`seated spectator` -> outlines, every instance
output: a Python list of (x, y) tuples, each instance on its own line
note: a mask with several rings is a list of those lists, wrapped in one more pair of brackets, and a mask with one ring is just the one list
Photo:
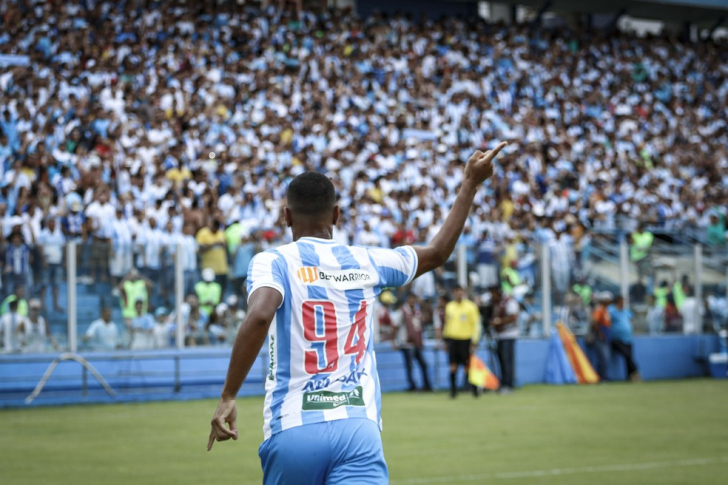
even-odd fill
[(186, 304), (182, 306), (183, 319), (183, 323), (185, 330), (185, 345), (190, 346), (205, 345), (209, 344), (209, 336), (206, 330), (209, 317), (205, 312), (201, 311), (198, 298), (194, 295), (189, 295), (186, 300)]
[(25, 297), (25, 286), (21, 284), (14, 287), (13, 294), (12, 294), (5, 298), (0, 306), (0, 314), (3, 315), (9, 311), (9, 305), (13, 302), (17, 302), (17, 310), (18, 314), (27, 317), (28, 313), (28, 303)]
[(154, 314), (155, 318), (155, 324), (153, 328), (153, 348), (157, 349), (170, 348), (173, 337), (173, 334), (175, 326), (173, 321), (170, 320), (168, 310), (164, 307), (160, 307), (156, 309)]
[(132, 318), (128, 329), (131, 335), (131, 350), (145, 350), (154, 348), (153, 332), (155, 324), (155, 320), (153, 316), (145, 310), (145, 300), (141, 298), (137, 298), (134, 305), (136, 315)]
[(212, 315), (215, 308), (221, 301), (222, 295), (222, 289), (220, 284), (215, 281), (215, 274), (213, 268), (205, 268), (202, 272), (202, 276), (203, 280), (199, 282), (195, 285), (195, 292), (198, 298), (200, 305), (200, 309), (208, 315)]
[(121, 347), (121, 341), (119, 328), (112, 320), (112, 313), (110, 308), (105, 307), (101, 309), (100, 317), (97, 320), (93, 321), (82, 338), (83, 342), (89, 343), (90, 347), (95, 350), (113, 350)]
[(41, 302), (37, 299), (31, 299), (28, 304), (29, 312), (28, 317), (25, 321), (18, 324), (17, 332), (19, 336), (21, 349), (24, 352), (32, 353), (33, 352), (44, 352), (48, 343), (52, 345), (54, 349), (58, 347), (51, 333), (47, 322), (44, 317), (40, 315), (41, 307)]
[(27, 317), (18, 313), (18, 301), (14, 300), (8, 303), (7, 310), (0, 318), (0, 331), (2, 335), (3, 352), (10, 352), (19, 350), (20, 346), (20, 333), (19, 329), (24, 327), (27, 322)]

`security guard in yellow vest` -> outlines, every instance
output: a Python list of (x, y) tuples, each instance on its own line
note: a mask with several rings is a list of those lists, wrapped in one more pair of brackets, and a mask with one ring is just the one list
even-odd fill
[(668, 298), (670, 291), (667, 280), (663, 280), (660, 284), (660, 286), (654, 289), (655, 306), (662, 309), (666, 308), (668, 302)]
[[(466, 380), (470, 356), (475, 349), (480, 339), (481, 331), (480, 313), (476, 304), (464, 297), (464, 289), (458, 286), (453, 291), (453, 300), (445, 306), (445, 323), (443, 331), (443, 337), (446, 342), (449, 354), (450, 372), (450, 391), (453, 398), (457, 396), (456, 377), (458, 367), (463, 366), (465, 370)], [(473, 395), (478, 396), (478, 390), (474, 385), (472, 389)]]
[(212, 312), (221, 301), (222, 295), (222, 290), (221, 285), (215, 282), (215, 274), (213, 268), (205, 268), (202, 272), (203, 281), (198, 282), (194, 288), (200, 304), (200, 309), (205, 312), (208, 316), (212, 314)]
[(509, 266), (503, 268), (501, 272), (501, 287), (504, 294), (512, 296), (514, 288), (518, 286), (522, 283), (520, 275), (517, 269), (518, 261), (514, 259), (510, 261)]
[(648, 273), (649, 267), (649, 260), (648, 255), (654, 240), (654, 235), (650, 232), (644, 229), (644, 224), (640, 222), (634, 232), (630, 236), (631, 243), (630, 248), (630, 260), (636, 265), (640, 278), (643, 274)]
[(140, 275), (137, 269), (133, 268), (122, 281), (119, 286), (121, 294), (120, 300), (123, 319), (133, 319), (137, 314), (135, 307), (135, 302), (140, 299), (143, 301), (142, 310), (145, 315), (148, 310), (148, 297), (151, 284), (147, 279)]

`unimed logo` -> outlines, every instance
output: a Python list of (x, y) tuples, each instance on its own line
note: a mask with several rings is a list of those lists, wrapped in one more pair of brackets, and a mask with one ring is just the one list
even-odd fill
[(297, 277), (305, 284), (309, 284), (314, 282), (319, 279), (319, 269), (316, 267), (301, 267), (297, 272)]

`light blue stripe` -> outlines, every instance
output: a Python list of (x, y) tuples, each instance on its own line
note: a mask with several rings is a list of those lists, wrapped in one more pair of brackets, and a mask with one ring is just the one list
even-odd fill
[[(296, 243), (303, 266), (320, 267), (320, 259), (313, 245), (300, 240)], [(323, 411), (302, 411), (301, 416), (303, 424), (309, 424), (324, 421), (324, 416)], [(328, 300), (328, 294), (324, 287), (313, 285), (308, 285), (308, 298), (312, 300)], [(325, 350), (323, 342), (314, 342), (313, 347), (318, 351), (320, 368), (322, 365), (322, 361)], [(328, 377), (327, 374), (318, 374), (322, 379)], [(305, 365), (301, 361), (298, 365)]]
[[(277, 360), (276, 381), (276, 386), (273, 391), (272, 395), (271, 410), (272, 416), (270, 424), (272, 434), (282, 431), (281, 420), (281, 415), (283, 403), (288, 391), (288, 387), (290, 379), (291, 353), (290, 345), (291, 337), (291, 292), (289, 280), (287, 273), (287, 265), (282, 255), (277, 250), (270, 251), (277, 255), (278, 259), (274, 260), (272, 269), (276, 270), (276, 263), (283, 264), (283, 268), (278, 267), (278, 272), (283, 277), (281, 282), (286, 296), (283, 303), (276, 313), (276, 344), (275, 356)], [(249, 277), (248, 282), (252, 284)]]
[(391, 267), (383, 266), (378, 265), (370, 253), (367, 251), (370, 261), (379, 275), (380, 279), (379, 287), (396, 287), (401, 286), (408, 280), (408, 275), (403, 272)]

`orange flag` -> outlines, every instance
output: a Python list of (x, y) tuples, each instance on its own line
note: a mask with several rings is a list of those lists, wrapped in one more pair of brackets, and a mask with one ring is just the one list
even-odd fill
[(557, 322), (557, 329), (565, 351), (571, 364), (577, 378), (578, 384), (591, 384), (598, 383), (600, 379), (582, 350), (576, 341), (575, 337), (569, 328), (561, 322)]
[(471, 355), (470, 360), (468, 374), (469, 383), (473, 385), (484, 389), (497, 390), (500, 385), (498, 378), (491, 372), (481, 359), (474, 355)]

